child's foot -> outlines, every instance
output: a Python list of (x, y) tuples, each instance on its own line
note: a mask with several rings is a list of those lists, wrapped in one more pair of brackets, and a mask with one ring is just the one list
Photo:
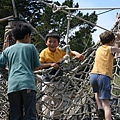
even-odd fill
[(99, 119), (101, 120), (105, 118), (104, 110), (103, 109), (99, 109), (97, 110)]

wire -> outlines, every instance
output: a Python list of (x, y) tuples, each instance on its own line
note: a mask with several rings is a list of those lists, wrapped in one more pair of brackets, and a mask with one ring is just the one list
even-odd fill
[(115, 9), (120, 9), (120, 7), (107, 7), (105, 8), (99, 7), (97, 8), (64, 8), (67, 10), (102, 10)]
[(116, 10), (114, 9), (110, 9), (112, 10), (105, 11), (98, 14), (96, 15), (99, 15), (109, 12), (113, 10)]
[[(70, 13), (66, 11), (63, 9), (70, 10), (76, 9), (76, 10), (80, 8), (70, 8), (66, 6), (59, 6), (55, 4), (50, 4), (45, 2), (41, 0), (38, 0), (41, 2), (52, 8), (53, 8), (53, 12), (61, 11), (67, 14), (68, 14)], [(93, 26), (95, 26), (104, 30), (106, 30), (110, 32), (111, 32), (111, 31), (105, 28), (91, 22), (80, 17), (70, 14), (72, 16), (87, 23)], [(84, 9), (86, 9), (85, 7)], [(98, 9), (97, 7), (96, 9)], [(106, 9), (108, 9), (107, 7)], [(92, 7), (92, 9), (93, 9), (93, 8)], [(95, 9), (95, 8), (94, 7), (94, 9)], [(99, 9), (100, 9), (100, 8), (99, 7)], [(101, 9), (102, 9), (102, 8), (101, 7)], [(105, 9), (105, 8), (104, 7), (104, 9)], [(117, 9), (117, 8), (116, 7), (116, 9)], [(120, 9), (120, 8), (119, 7), (119, 9)]]

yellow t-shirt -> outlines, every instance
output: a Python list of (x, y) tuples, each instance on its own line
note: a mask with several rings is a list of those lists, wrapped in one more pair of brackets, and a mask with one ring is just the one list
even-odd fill
[(62, 61), (61, 60), (62, 58), (63, 60), (63, 58), (66, 53), (66, 51), (65, 53), (62, 49), (56, 48), (56, 51), (55, 52), (51, 52), (48, 48), (44, 48), (46, 49), (42, 50), (39, 56), (40, 56), (40, 62), (43, 63), (54, 63)]
[(110, 77), (111, 79), (112, 77), (112, 73), (113, 65), (113, 61), (114, 57), (112, 53), (111, 52), (111, 47), (109, 46), (103, 45), (99, 47), (96, 52), (95, 62), (92, 70), (91, 73), (102, 74)]

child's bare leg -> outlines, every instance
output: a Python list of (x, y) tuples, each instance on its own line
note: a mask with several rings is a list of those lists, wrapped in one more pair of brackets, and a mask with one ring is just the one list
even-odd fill
[(98, 108), (99, 109), (103, 108), (102, 105), (102, 103), (98, 96), (98, 93), (95, 93), (95, 98)]
[(105, 116), (105, 120), (111, 120), (111, 112), (109, 100), (101, 100), (103, 108), (104, 108)]

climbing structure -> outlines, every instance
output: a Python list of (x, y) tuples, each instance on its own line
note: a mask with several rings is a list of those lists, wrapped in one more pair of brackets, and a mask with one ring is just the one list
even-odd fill
[[(55, 75), (50, 76), (50, 74), (49, 74), (52, 70), (52, 68), (40, 70), (40, 71), (35, 72), (35, 76), (37, 89), (37, 101), (36, 105), (37, 111), (37, 118), (38, 120), (42, 120), (43, 116), (47, 120), (55, 120), (53, 119), (59, 115), (53, 116), (54, 111), (58, 111), (60, 113), (59, 116), (59, 120), (98, 120), (98, 116), (96, 110), (97, 110), (95, 101), (94, 100), (94, 95), (92, 92), (89, 81), (89, 74), (93, 66), (95, 56), (95, 52), (98, 47), (100, 45), (99, 41), (98, 43), (93, 46), (93, 47), (89, 48), (82, 53), (85, 57), (85, 61), (79, 61), (74, 58), (70, 58), (69, 61), (67, 59), (63, 59), (63, 60), (60, 64), (60, 66)], [(119, 61), (119, 55), (116, 54), (114, 61), (113, 79), (112, 82), (112, 96), (111, 100), (112, 116), (114, 120), (120, 119), (120, 109), (119, 90), (120, 86), (116, 83), (116, 79), (120, 79), (119, 72), (120, 68)], [(5, 69), (0, 69), (0, 120), (6, 120), (8, 119), (9, 111), (9, 105), (7, 95), (7, 83), (8, 71)], [(11, 21), (6, 28), (5, 36), (10, 33), (10, 28), (12, 28), (11, 25), (15, 25), (13, 21)], [(52, 81), (49, 83), (44, 82), (44, 79), (41, 78), (41, 76), (44, 72), (48, 78)], [(50, 115), (46, 116), (48, 115), (43, 114), (42, 108), (43, 104), (49, 111)], [(44, 95), (48, 96), (49, 100), (47, 101), (52, 104), (49, 104), (41, 99)], [(60, 102), (60, 104), (55, 104), (52, 100), (57, 98)], [(52, 88), (52, 91), (46, 92), (47, 88)], [(10, 41), (9, 40), (10, 45), (14, 44), (14, 40)], [(58, 76), (59, 72), (63, 72), (61, 76)], [(58, 81), (54, 85), (52, 84), (54, 81)], [(116, 29), (116, 25), (114, 28)], [(19, 20), (22, 22), (24, 21)]]
[[(54, 111), (58, 111), (62, 113), (58, 115), (61, 120), (80, 120), (78, 119), (85, 120), (96, 120), (98, 119), (96, 111), (96, 104), (94, 100), (94, 96), (91, 90), (91, 89), (89, 81), (89, 74), (93, 65), (94, 62), (95, 52), (99, 45), (99, 43), (97, 44), (91, 48), (87, 49), (83, 54), (85, 57), (85, 61), (81, 62), (73, 58), (67, 63), (68, 62), (62, 62), (58, 71), (54, 76), (50, 76), (49, 73), (52, 69), (48, 69), (42, 70), (35, 72), (36, 83), (37, 87), (37, 105), (36, 103), (37, 111), (37, 117), (39, 120), (42, 119), (42, 115), (43, 116), (48, 120), (53, 120), (55, 116), (53, 118), (52, 114)], [(7, 120), (9, 111), (9, 105), (7, 95), (7, 70), (0, 69), (0, 115), (0, 119)], [(119, 95), (113, 95), (113, 99), (112, 97), (113, 103), (111, 104), (113, 111), (113, 117), (119, 117), (120, 119), (120, 114)], [(119, 90), (119, 86), (115, 85), (114, 81), (119, 78), (119, 58), (120, 57), (116, 56), (115, 60), (112, 84), (112, 88), (115, 89)], [(48, 77), (52, 80), (50, 83), (45, 83), (43, 79), (41, 79), (41, 75), (42, 73), (46, 73)], [(43, 113), (42, 109), (42, 105), (45, 105), (47, 110), (48, 108), (51, 114), (49, 116), (45, 116)], [(49, 97), (49, 101), (51, 104), (51, 106), (47, 103), (41, 99), (45, 94)], [(52, 102), (54, 98), (58, 98), (60, 100), (60, 104), (59, 105), (52, 103)], [(51, 87), (53, 87), (52, 91), (47, 92), (49, 93), (44, 94), (46, 90)], [(62, 70), (63, 74), (64, 75), (60, 76), (57, 75)], [(57, 80), (56, 84), (53, 86), (52, 81)], [(44, 87), (44, 90), (41, 89)]]
[[(64, 62), (60, 65), (60, 69), (57, 71), (63, 71), (63, 75), (57, 77), (57, 73), (55, 76), (49, 76), (49, 74), (47, 74), (50, 79), (53, 81), (48, 84), (48, 83), (43, 82), (45, 81), (41, 79), (41, 77), (40, 73), (48, 73), (52, 70), (51, 69), (39, 71), (36, 74), (35, 72), (36, 79), (38, 83), (37, 84), (38, 91), (39, 91), (37, 95), (37, 104), (39, 105), (38, 116), (42, 116), (46, 117), (47, 120), (51, 120), (54, 119), (55, 115), (53, 118), (52, 113), (55, 111), (61, 111), (61, 112), (60, 116), (61, 120), (65, 119), (66, 120), (97, 120), (98, 118), (96, 110), (96, 104), (94, 100), (94, 96), (91, 90), (90, 84), (89, 81), (89, 74), (92, 68), (94, 62), (95, 52), (98, 47), (100, 44), (99, 43), (97, 44), (91, 48), (88, 49), (83, 53), (85, 57), (85, 61), (83, 62), (78, 61), (75, 59), (71, 59), (69, 63)], [(119, 99), (119, 95), (115, 95), (112, 90), (112, 96), (111, 101), (112, 111), (114, 119), (120, 118)], [(114, 81), (119, 78), (119, 62), (118, 57), (116, 57), (114, 63), (114, 68), (112, 84), (112, 88), (115, 89), (119, 90), (119, 86), (117, 85), (116, 85)], [(42, 114), (41, 107), (41, 105), (45, 105), (47, 110), (48, 108), (51, 113), (51, 115), (49, 116), (44, 116), (44, 114)], [(49, 96), (49, 102), (51, 103), (51, 107), (48, 103), (45, 103), (45, 101), (41, 101), (41, 97), (43, 96), (45, 95)], [(58, 97), (61, 102), (59, 105), (55, 105), (55, 104), (51, 102), (54, 100), (54, 97)], [(44, 94), (45, 90), (46, 90), (51, 87), (54, 88), (53, 91), (50, 91), (46, 94)], [(57, 84), (53, 86), (52, 82), (54, 82), (55, 79), (58, 79)], [(41, 90), (41, 87), (44, 87), (44, 91)]]

